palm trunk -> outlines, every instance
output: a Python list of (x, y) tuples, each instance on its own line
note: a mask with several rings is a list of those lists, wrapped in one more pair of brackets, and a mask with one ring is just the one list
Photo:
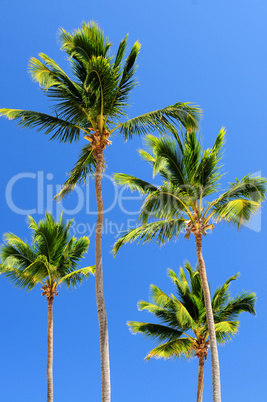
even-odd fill
[(95, 239), (95, 254), (96, 270), (95, 274), (96, 278), (96, 297), (98, 314), (100, 337), (100, 346), (101, 368), (102, 390), (102, 402), (110, 402), (110, 374), (109, 351), (108, 333), (107, 318), (104, 298), (103, 283), (102, 260), (102, 240), (103, 218), (103, 205), (101, 184), (103, 164), (103, 153), (97, 155), (97, 161), (95, 183), (97, 206), (97, 219)]
[(47, 357), (47, 402), (53, 402), (53, 298), (48, 298), (48, 329), (47, 342), (48, 346)]
[(202, 402), (203, 398), (204, 379), (204, 361), (205, 359), (203, 355), (202, 355), (198, 357), (199, 361), (198, 379), (197, 397), (197, 402)]
[(211, 351), (212, 376), (213, 392), (213, 402), (221, 402), (220, 377), (219, 361), (217, 347), (215, 331), (214, 319), (213, 314), (211, 303), (209, 288), (207, 278), (205, 265), (202, 253), (202, 234), (195, 234), (196, 242), (198, 265), (199, 263), (200, 276), (203, 290), (207, 321), (209, 334), (209, 339)]

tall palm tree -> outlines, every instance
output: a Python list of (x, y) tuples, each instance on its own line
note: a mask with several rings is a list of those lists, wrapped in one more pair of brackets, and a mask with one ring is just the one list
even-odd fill
[(118, 184), (127, 186), (132, 190), (136, 190), (146, 196), (140, 214), (141, 226), (125, 233), (114, 245), (115, 255), (122, 244), (136, 240), (147, 242), (156, 239), (160, 245), (186, 230), (185, 238), (189, 239), (191, 233), (195, 236), (196, 250), (204, 296), (211, 350), (213, 389), (213, 402), (221, 402), (219, 363), (214, 323), (205, 265), (202, 250), (202, 239), (208, 229), (213, 230), (215, 223), (222, 221), (230, 222), (238, 228), (245, 222), (249, 220), (252, 214), (258, 211), (266, 192), (266, 182), (264, 178), (248, 175), (230, 184), (227, 190), (211, 201), (211, 196), (217, 192), (221, 176), (220, 169), (221, 151), (224, 143), (225, 131), (222, 127), (212, 148), (204, 151), (201, 145), (200, 139), (195, 131), (188, 130), (182, 138), (175, 134), (171, 138), (165, 135), (158, 138), (152, 135), (147, 136), (146, 141), (150, 152), (140, 150), (141, 156), (152, 165), (154, 175), (159, 173), (163, 180), (163, 184), (158, 187), (132, 176), (124, 174), (116, 174), (115, 179)]
[(53, 402), (53, 305), (54, 297), (58, 295), (58, 288), (61, 284), (70, 287), (75, 287), (82, 282), (83, 279), (94, 273), (95, 267), (91, 266), (80, 269), (76, 269), (80, 259), (84, 256), (88, 249), (89, 241), (88, 237), (82, 237), (78, 239), (74, 237), (70, 237), (69, 230), (71, 225), (71, 221), (65, 226), (62, 214), (58, 223), (55, 221), (51, 214), (46, 213), (46, 217), (37, 224), (33, 218), (29, 216), (29, 227), (32, 231), (32, 243), (28, 244), (12, 233), (5, 233), (5, 243), (2, 247), (1, 252), (1, 258), (0, 273), (5, 276), (17, 286), (31, 291), (37, 284), (42, 284), (42, 295), (46, 296), (48, 304), (48, 330), (47, 341), (48, 345), (47, 358), (47, 402)]
[[(150, 285), (151, 297), (151, 303), (145, 301), (141, 301), (137, 304), (140, 310), (147, 310), (156, 316), (159, 320), (161, 324), (131, 321), (128, 324), (134, 333), (140, 333), (151, 339), (156, 339), (159, 345), (150, 351), (146, 358), (148, 361), (151, 357), (160, 358), (177, 358), (183, 355), (187, 358), (191, 358), (195, 355), (198, 359), (198, 375), (197, 402), (202, 402), (203, 397), (204, 377), (204, 364), (207, 357), (209, 345), (209, 331), (208, 331), (204, 301), (203, 291), (200, 278), (199, 268), (192, 269), (190, 264), (186, 262), (185, 267), (188, 273), (190, 281), (188, 283), (184, 269), (181, 266), (178, 278), (174, 271), (169, 269), (168, 273), (175, 286), (177, 295), (168, 296), (158, 287), (154, 285)], [(237, 279), (239, 273), (227, 280), (223, 286), (217, 288), (211, 301), (215, 325), (215, 331), (217, 342), (222, 344), (229, 340), (237, 332), (239, 324), (237, 320), (238, 316), (243, 312), (248, 312), (255, 315), (255, 307), (256, 297), (255, 293), (243, 292), (232, 298), (229, 291), (229, 286), (232, 281)]]
[(101, 373), (102, 381), (102, 402), (110, 402), (110, 376), (107, 319), (104, 300), (102, 266), (102, 244), (103, 206), (101, 180), (105, 165), (103, 150), (111, 143), (109, 138), (116, 130), (126, 139), (131, 139), (134, 134), (141, 135), (156, 130), (172, 130), (181, 124), (187, 127), (196, 127), (200, 111), (186, 103), (179, 103), (127, 120), (126, 110), (128, 98), (132, 89), (137, 85), (134, 79), (136, 68), (136, 61), (140, 48), (140, 42), (135, 42), (126, 59), (127, 36), (121, 41), (115, 58), (111, 57), (110, 50), (111, 44), (97, 24), (93, 22), (82, 24), (82, 28), (70, 33), (61, 28), (59, 37), (62, 43), (62, 49), (68, 54), (72, 72), (72, 77), (68, 76), (55, 61), (43, 53), (39, 54), (41, 61), (33, 57), (30, 61), (30, 71), (33, 79), (37, 81), (44, 90), (46, 95), (56, 102), (53, 108), (55, 115), (49, 115), (33, 111), (9, 109), (0, 109), (0, 114), (8, 118), (17, 120), (20, 126), (44, 130), (45, 134), (53, 133), (50, 139), (56, 139), (62, 142), (70, 142), (79, 140), (81, 133), (90, 143), (82, 148), (80, 156), (69, 177), (57, 198), (61, 199), (73, 189), (77, 183), (84, 181), (88, 173), (94, 173), (97, 204), (97, 221), (95, 239), (96, 271), (96, 292), (100, 334)]

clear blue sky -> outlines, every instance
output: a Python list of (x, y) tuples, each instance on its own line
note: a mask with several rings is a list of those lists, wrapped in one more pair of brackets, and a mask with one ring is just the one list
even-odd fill
[[(221, 126), (227, 128), (227, 140), (224, 157), (225, 171), (224, 185), (249, 173), (259, 172), (267, 177), (266, 150), (266, 21), (267, 5), (265, 0), (213, 0), (119, 1), (47, 0), (43, 2), (2, 0), (0, 20), (1, 61), (0, 66), (0, 107), (20, 108), (48, 112), (49, 102), (30, 78), (26, 68), (29, 58), (43, 52), (56, 60), (64, 69), (68, 69), (65, 55), (59, 49), (57, 31), (61, 27), (71, 31), (79, 27), (83, 20), (98, 22), (116, 48), (128, 31), (130, 44), (139, 39), (142, 45), (137, 75), (140, 85), (133, 91), (129, 115), (133, 116), (181, 101), (191, 101), (203, 108), (201, 129), (206, 147), (211, 146)], [(148, 300), (149, 286), (152, 282), (170, 294), (173, 290), (166, 273), (168, 266), (176, 271), (184, 261), (196, 262), (194, 241), (181, 238), (160, 249), (154, 244), (143, 246), (135, 244), (123, 247), (115, 260), (110, 252), (119, 228), (134, 224), (140, 204), (139, 200), (122, 198), (136, 196), (128, 192), (116, 192), (110, 178), (113, 172), (124, 172), (151, 180), (151, 169), (140, 160), (136, 150), (142, 146), (142, 140), (138, 138), (126, 143), (118, 135), (106, 153), (108, 166), (103, 186), (106, 210), (103, 246), (104, 258), (104, 284), (110, 335), (112, 402), (181, 401), (189, 402), (196, 400), (197, 360), (152, 360), (147, 363), (143, 359), (153, 345), (141, 336), (131, 334), (126, 325), (127, 320), (145, 321), (153, 317), (136, 309), (139, 299)], [(242, 276), (230, 287), (234, 295), (243, 289), (257, 292), (257, 317), (242, 314), (240, 329), (233, 341), (219, 348), (223, 400), (229, 402), (261, 401), (265, 393), (267, 351), (262, 337), (266, 332), (267, 315), (266, 310), (266, 258), (267, 210), (264, 204), (261, 215), (249, 228), (242, 228), (239, 233), (232, 227), (221, 223), (204, 241), (204, 254), (209, 280), (213, 290), (231, 276), (240, 271)], [(67, 219), (73, 216), (76, 235), (89, 234), (95, 223), (95, 199), (93, 183), (68, 198), (62, 205), (50, 202), (58, 186), (65, 181), (67, 172), (71, 169), (84, 142), (70, 145), (51, 142), (41, 133), (16, 127), (14, 123), (2, 118), (0, 122), (1, 140), (1, 234), (10, 231), (25, 239), (30, 237), (25, 221), (27, 210), (39, 221), (47, 208), (57, 216), (64, 207)], [(1, 310), (1, 327), (0, 400), (7, 402), (42, 402), (46, 400), (46, 359), (47, 303), (39, 288), (27, 293), (10, 285), (5, 278), (0, 278)], [(100, 369), (98, 328), (93, 277), (75, 291), (60, 290), (54, 304), (54, 402), (71, 402), (100, 401)], [(206, 363), (204, 401), (212, 401), (210, 356)], [(84, 265), (94, 264), (94, 236)]]

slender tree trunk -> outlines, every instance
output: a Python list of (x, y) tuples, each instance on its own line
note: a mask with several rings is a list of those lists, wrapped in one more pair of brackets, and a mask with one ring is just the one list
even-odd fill
[(209, 334), (209, 339), (211, 351), (212, 374), (213, 394), (213, 402), (221, 402), (220, 376), (219, 362), (216, 339), (213, 313), (211, 303), (209, 288), (207, 278), (205, 265), (202, 253), (202, 234), (195, 234), (196, 242), (198, 265), (199, 263), (200, 276), (203, 290), (205, 305), (208, 328)]
[(95, 274), (96, 278), (96, 297), (98, 314), (100, 337), (100, 346), (101, 368), (102, 390), (102, 402), (110, 402), (110, 374), (109, 351), (108, 331), (106, 310), (105, 306), (103, 286), (102, 256), (102, 240), (103, 218), (103, 205), (101, 184), (103, 164), (103, 153), (98, 154), (97, 161), (95, 183), (97, 206), (97, 221), (95, 239), (95, 254), (96, 270)]
[(48, 346), (47, 357), (47, 402), (53, 402), (53, 298), (48, 298), (48, 331), (47, 342)]
[(202, 355), (198, 357), (199, 361), (198, 376), (198, 380), (197, 397), (197, 402), (202, 402), (203, 398), (204, 379), (204, 361), (205, 359), (203, 355)]

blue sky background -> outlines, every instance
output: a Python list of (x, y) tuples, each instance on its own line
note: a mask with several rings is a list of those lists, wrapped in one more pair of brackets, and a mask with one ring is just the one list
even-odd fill
[[(64, 69), (68, 70), (65, 54), (59, 50), (57, 33), (60, 26), (70, 31), (78, 28), (83, 20), (98, 22), (114, 45), (114, 53), (125, 34), (129, 31), (129, 48), (138, 38), (142, 44), (137, 75), (140, 85), (132, 92), (130, 117), (181, 101), (191, 101), (203, 108), (202, 130), (204, 147), (211, 147), (222, 125), (227, 128), (227, 140), (223, 161), (225, 165), (223, 186), (248, 173), (258, 172), (267, 177), (266, 150), (266, 1), (214, 0), (119, 1), (47, 0), (43, 2), (2, 0), (0, 19), (1, 62), (0, 67), (0, 107), (19, 108), (49, 112), (49, 102), (27, 73), (28, 60), (42, 51), (55, 59)], [(139, 157), (137, 151), (142, 145), (142, 139), (138, 138), (126, 143), (118, 135), (106, 152), (108, 166), (103, 186), (106, 231), (103, 240), (104, 287), (109, 324), (112, 398), (113, 402), (156, 401), (195, 401), (196, 395), (198, 361), (194, 360), (151, 360), (147, 363), (143, 358), (154, 345), (139, 335), (133, 336), (126, 327), (127, 320), (147, 321), (153, 317), (136, 309), (138, 300), (148, 300), (150, 283), (155, 283), (168, 294), (174, 290), (166, 274), (168, 266), (177, 272), (185, 260), (196, 263), (195, 243), (181, 238), (160, 249), (154, 244), (143, 246), (135, 244), (124, 246), (114, 260), (111, 250), (118, 229), (134, 223), (140, 204), (132, 193), (115, 189), (109, 177), (116, 171), (132, 174), (151, 181), (151, 170)], [(239, 271), (242, 276), (230, 286), (233, 295), (244, 289), (257, 292), (257, 317), (242, 314), (240, 329), (233, 341), (219, 348), (223, 400), (229, 402), (261, 401), (265, 393), (267, 352), (262, 338), (266, 331), (266, 236), (267, 232), (266, 205), (263, 205), (262, 214), (249, 226), (238, 231), (226, 224), (217, 225), (213, 233), (204, 239), (203, 251), (212, 290)], [(51, 197), (56, 194), (56, 187), (65, 181), (67, 172), (71, 169), (84, 142), (68, 145), (50, 141), (41, 133), (16, 127), (15, 123), (2, 118), (0, 122), (1, 140), (1, 234), (10, 231), (26, 240), (30, 235), (25, 222), (26, 209), (39, 221), (47, 208), (57, 216), (64, 208), (66, 219), (75, 218), (73, 229), (77, 236), (89, 233), (95, 223), (95, 195), (92, 181), (61, 204), (51, 203)], [(0, 278), (1, 310), (1, 327), (0, 400), (7, 402), (42, 402), (46, 400), (46, 359), (47, 303), (39, 288), (27, 293), (10, 285), (5, 278)], [(90, 278), (78, 290), (70, 291), (61, 288), (54, 305), (54, 402), (71, 402), (100, 401), (101, 391), (98, 324), (95, 299), (94, 278)], [(204, 401), (212, 401), (210, 355), (205, 369)], [(91, 236), (90, 250), (82, 265), (94, 264), (94, 236)]]

